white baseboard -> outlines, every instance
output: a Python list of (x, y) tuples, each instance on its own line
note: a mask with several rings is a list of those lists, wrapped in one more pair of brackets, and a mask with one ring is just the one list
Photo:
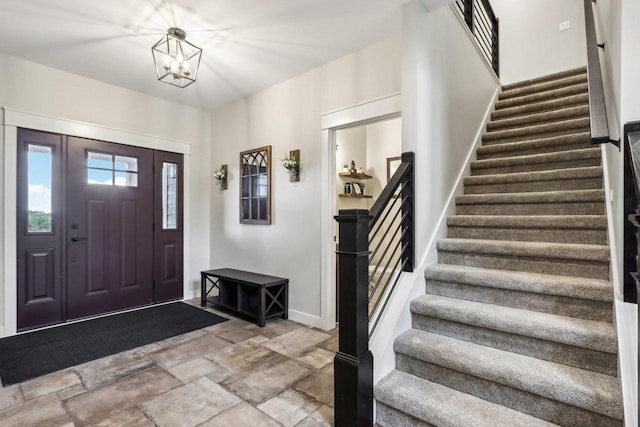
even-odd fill
[(319, 328), (325, 330), (332, 329), (330, 328), (326, 328), (321, 317), (308, 314), (309, 313), (300, 312), (295, 310), (289, 309), (288, 314), (289, 320), (295, 321), (309, 326)]
[(183, 292), (184, 296), (183, 297), (184, 300), (188, 300), (201, 297), (200, 296), (200, 290), (199, 288), (197, 289), (184, 289)]
[(638, 308), (637, 304), (627, 303), (615, 299), (615, 311), (616, 327), (618, 338), (618, 352), (619, 356), (618, 363), (618, 378), (620, 379), (624, 405), (624, 418), (626, 427), (638, 427), (638, 344), (637, 340), (638, 334)]

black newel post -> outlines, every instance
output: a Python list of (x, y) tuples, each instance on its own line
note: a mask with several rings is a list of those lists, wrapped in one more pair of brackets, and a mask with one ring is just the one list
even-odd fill
[(339, 270), (338, 274), (339, 286), (339, 350), (334, 359), (335, 427), (373, 426), (373, 356), (368, 347), (368, 288), (369, 224), (372, 218), (367, 210), (340, 210), (339, 215), (335, 217), (339, 224)]

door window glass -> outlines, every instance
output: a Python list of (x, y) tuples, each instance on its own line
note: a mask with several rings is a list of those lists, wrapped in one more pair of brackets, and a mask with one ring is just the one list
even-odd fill
[(162, 175), (162, 180), (163, 216), (163, 229), (177, 229), (178, 219), (178, 187), (177, 183), (178, 171), (178, 164), (167, 162), (163, 162)]
[(30, 144), (28, 146), (28, 163), (27, 168), (28, 172), (28, 227), (27, 231), (30, 233), (50, 233), (53, 231), (52, 226), (52, 173), (53, 147)]
[(138, 158), (130, 157), (88, 151), (87, 156), (87, 184), (115, 186), (134, 187), (138, 187)]

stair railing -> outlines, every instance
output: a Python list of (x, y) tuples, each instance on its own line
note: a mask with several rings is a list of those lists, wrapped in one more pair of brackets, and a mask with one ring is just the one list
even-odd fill
[(590, 114), (590, 120), (591, 140), (592, 144), (612, 143), (620, 149), (620, 140), (614, 140), (610, 137), (606, 107), (601, 65), (599, 55), (599, 48), (605, 49), (605, 43), (599, 44), (597, 38), (595, 17), (593, 7), (594, 0), (584, 0), (586, 44), (587, 52), (587, 64), (588, 86)]
[(497, 76), (499, 77), (499, 21), (494, 12), (489, 0), (456, 0), (457, 9), (475, 38), (484, 56), (491, 66)]
[(339, 348), (334, 360), (334, 390), (336, 427), (345, 426), (373, 426), (373, 356), (369, 348), (369, 340), (398, 283), (402, 271), (413, 271), (415, 263), (414, 169), (414, 152), (402, 153), (400, 165), (370, 210), (341, 210), (335, 218), (339, 225), (339, 245), (337, 253), (339, 258), (338, 276), (339, 316), (340, 321)]

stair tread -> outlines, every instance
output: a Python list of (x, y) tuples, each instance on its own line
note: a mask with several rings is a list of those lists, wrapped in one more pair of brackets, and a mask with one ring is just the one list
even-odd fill
[(578, 84), (532, 94), (525, 95), (496, 101), (496, 109), (508, 108), (516, 106), (521, 106), (540, 102), (553, 99), (588, 93), (588, 83)]
[(613, 286), (609, 281), (597, 279), (536, 273), (502, 270), (446, 264), (435, 264), (425, 268), (425, 279), (459, 283), (510, 290), (514, 290), (559, 296), (587, 299), (597, 301), (613, 302)]
[(540, 192), (504, 193), (470, 194), (461, 195), (456, 197), (456, 204), (460, 205), (481, 204), (494, 204), (515, 203), (522, 204), (545, 203), (589, 202), (603, 202), (605, 198), (604, 190), (594, 189), (590, 190), (568, 190)]
[(603, 176), (603, 171), (601, 166), (590, 166), (588, 167), (568, 168), (549, 170), (526, 172), (520, 172), (497, 174), (493, 174), (464, 177), (463, 181), (465, 185), (482, 185), (500, 183), (516, 183), (541, 181), (562, 180), (573, 179), (596, 178)]
[(481, 427), (508, 426), (513, 427), (551, 427), (556, 425), (520, 412), (421, 378), (398, 370), (394, 370), (377, 383), (375, 390), (375, 396), (378, 401), (426, 422), (430, 424), (446, 427), (465, 427), (471, 425)]
[(479, 154), (490, 154), (523, 150), (548, 146), (558, 145), (563, 143), (567, 144), (586, 144), (590, 143), (590, 132), (582, 132), (577, 133), (520, 141), (489, 145), (478, 147), (477, 152)]
[(572, 118), (585, 117), (589, 117), (589, 107), (587, 103), (583, 105), (566, 107), (549, 111), (538, 112), (527, 114), (512, 118), (507, 118), (492, 120), (487, 127), (488, 131), (490, 131), (507, 128), (513, 128), (521, 126), (528, 125), (557, 122)]
[(579, 73), (574, 75), (554, 79), (540, 82), (534, 82), (518, 87), (503, 87), (499, 99), (508, 99), (529, 94), (543, 92), (550, 90), (583, 83), (587, 83), (587, 73)]
[(621, 420), (623, 416), (622, 402), (618, 381), (616, 377), (539, 359), (418, 330), (410, 329), (399, 336), (394, 343), (394, 351), (420, 360), (500, 384), (521, 390), (617, 419)]
[(529, 135), (542, 134), (554, 132), (560, 132), (573, 129), (589, 127), (590, 121), (589, 116), (577, 118), (565, 119), (551, 123), (537, 124), (530, 124), (509, 129), (491, 130), (483, 134), (482, 139), (484, 141), (493, 141), (508, 138), (525, 137)]
[(506, 157), (494, 159), (488, 159), (476, 160), (471, 162), (471, 168), (489, 168), (519, 165), (525, 165), (535, 163), (542, 163), (579, 160), (590, 158), (600, 158), (601, 154), (600, 147), (586, 149), (570, 150), (555, 152), (517, 156)]
[(487, 227), (491, 228), (496, 227), (515, 228), (538, 229), (573, 229), (606, 230), (607, 223), (605, 215), (524, 215), (520, 216), (516, 215), (454, 215), (447, 218), (447, 225), (460, 226)]
[(587, 70), (586, 66), (576, 68), (533, 78), (521, 81), (508, 84), (502, 86), (503, 90), (509, 90), (525, 86), (537, 84), (543, 82), (561, 79), (571, 76), (576, 75), (585, 74)]
[(588, 104), (588, 93), (581, 94), (576, 94), (557, 98), (549, 100), (545, 100), (522, 105), (508, 107), (498, 108), (491, 114), (492, 120), (501, 119), (512, 117), (516, 117), (534, 112), (548, 111), (552, 111), (556, 109), (566, 108), (567, 106), (571, 106)]
[(543, 242), (533, 242), (475, 239), (466, 239), (446, 238), (438, 241), (437, 246), (438, 250), (455, 252), (476, 253), (543, 258), (554, 258), (602, 262), (609, 262), (609, 247), (605, 245)]
[(613, 323), (581, 319), (485, 303), (434, 295), (425, 294), (412, 301), (411, 308), (412, 313), (504, 332), (568, 345), (617, 355), (617, 338)]

